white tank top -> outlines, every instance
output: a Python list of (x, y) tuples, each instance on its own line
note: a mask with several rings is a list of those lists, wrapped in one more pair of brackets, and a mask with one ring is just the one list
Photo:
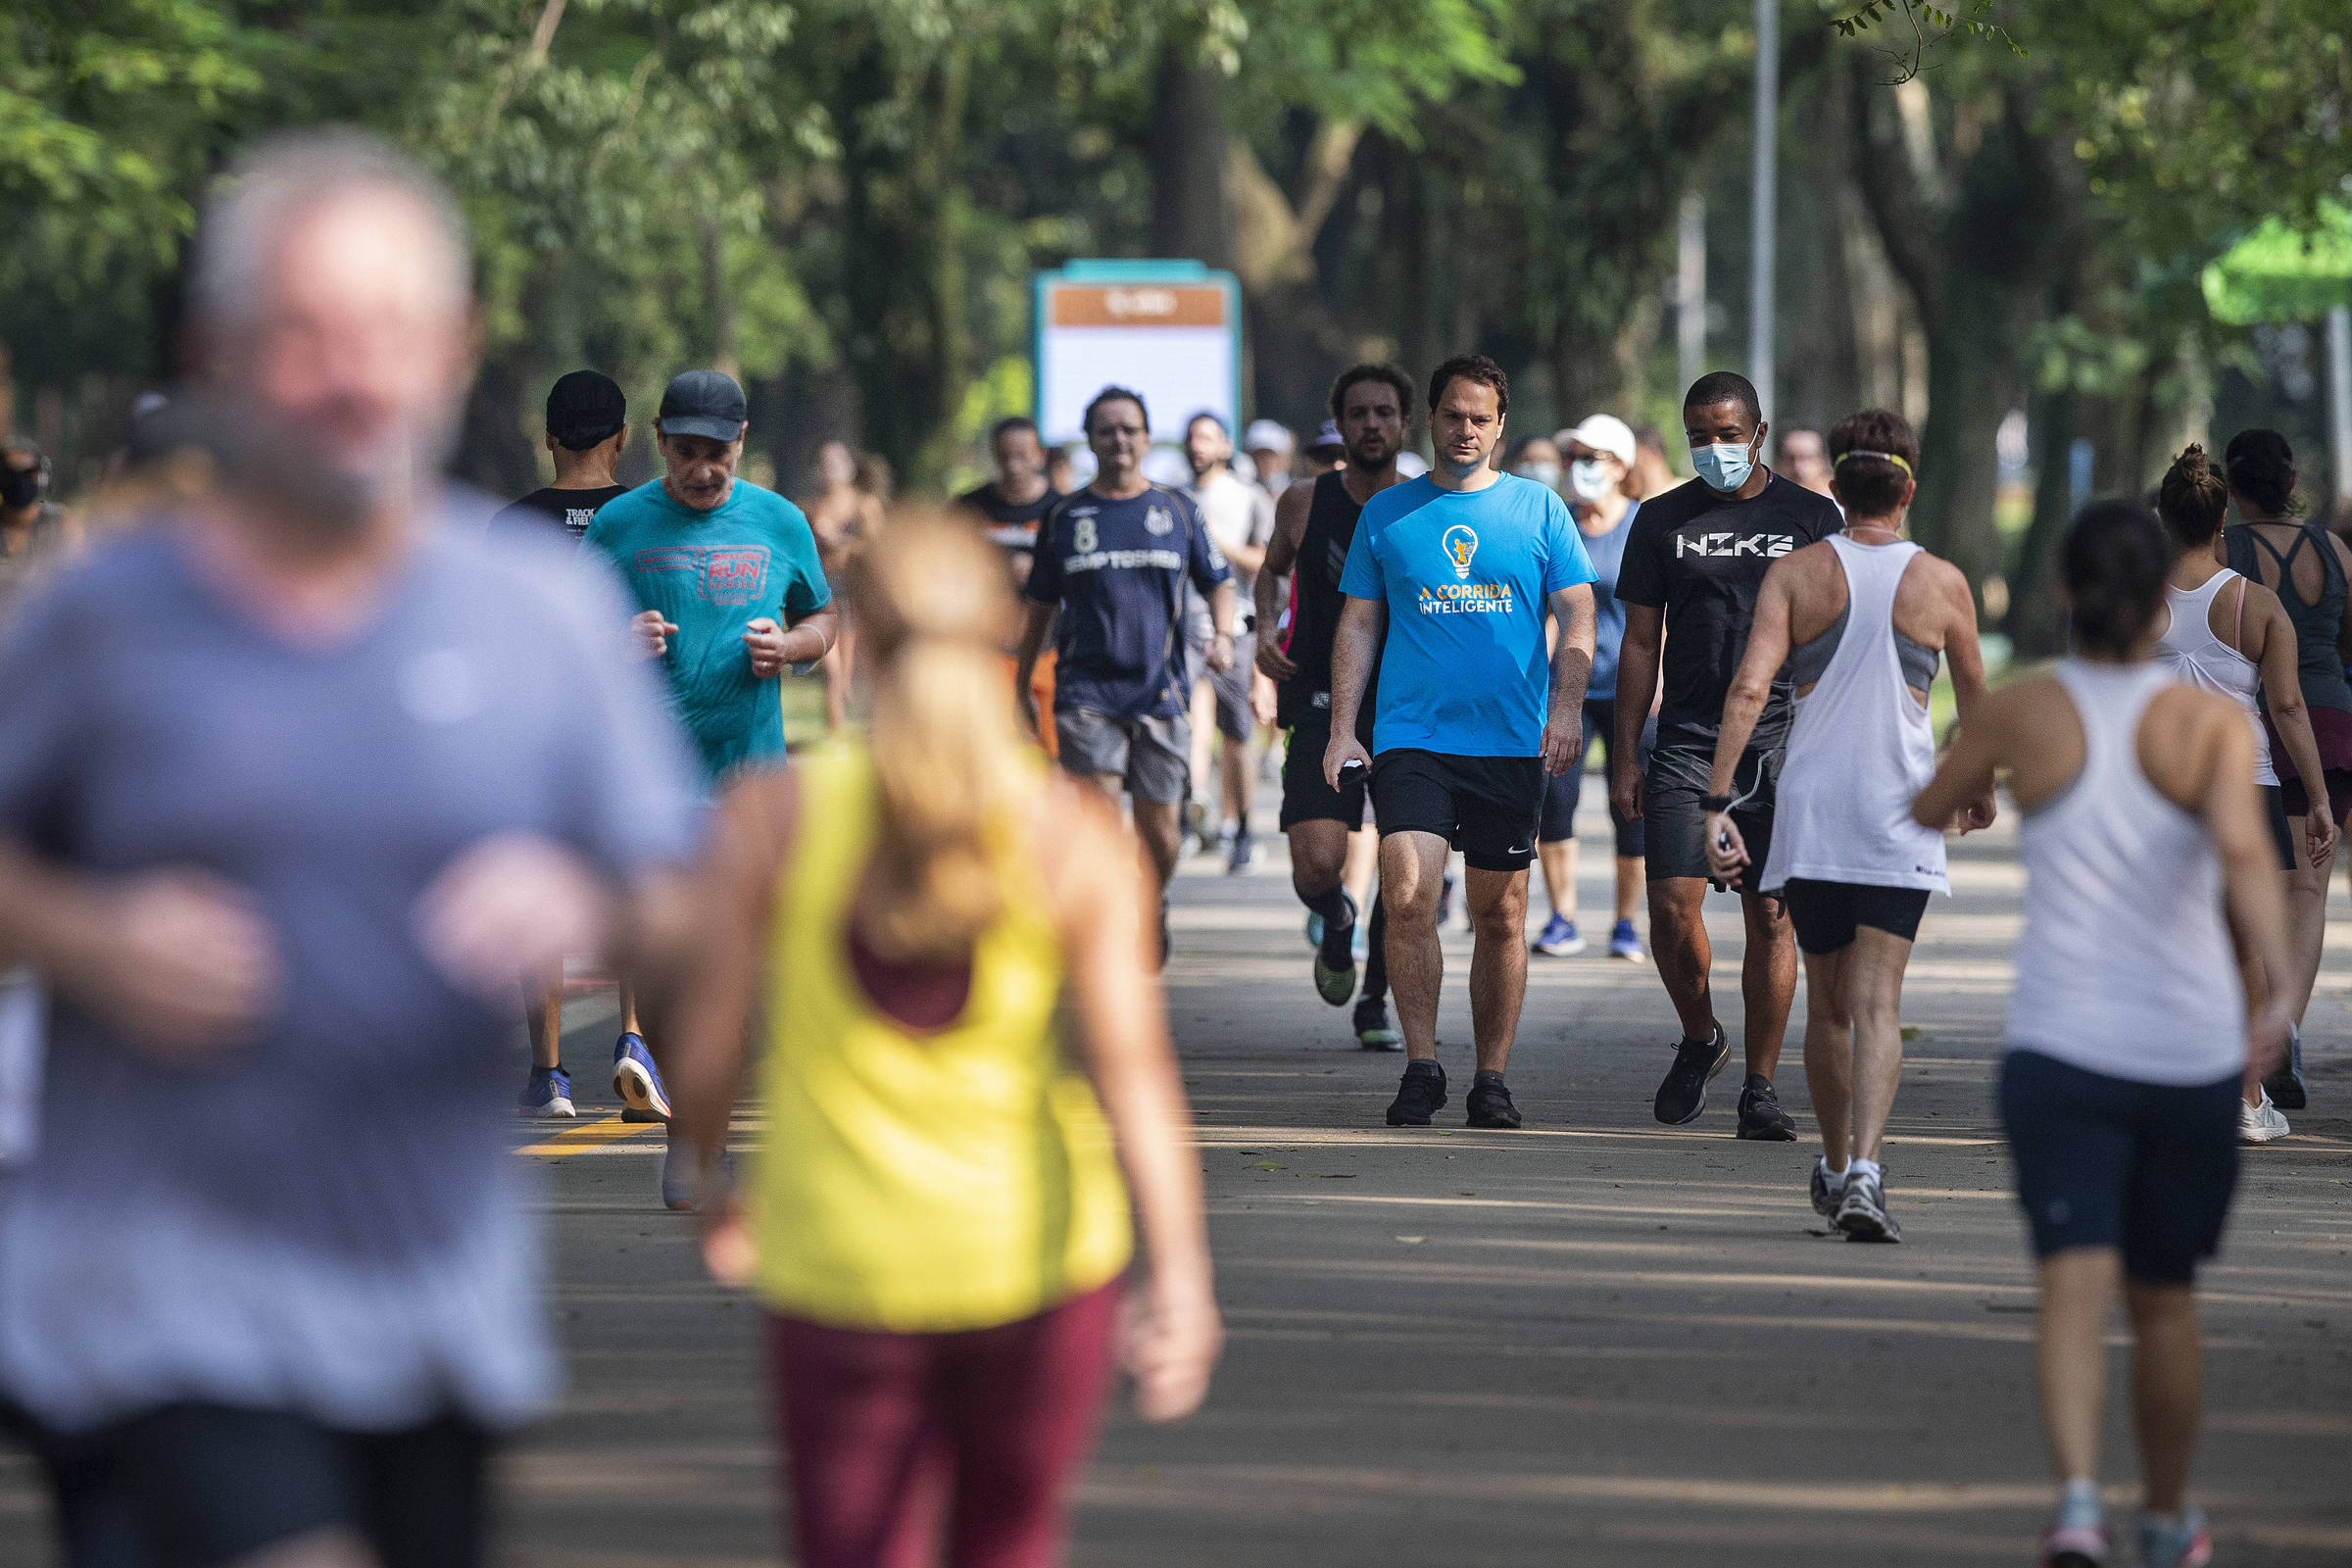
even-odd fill
[(2011, 1048), (2034, 1051), (2096, 1073), (2145, 1083), (2199, 1086), (2239, 1075), (2245, 1062), (2245, 1002), (2224, 912), (2221, 863), (2204, 821), (2163, 798), (2141, 771), (2137, 757), (2138, 725), (2152, 697), (2177, 681), (2162, 663), (2095, 664), (2069, 658), (2054, 669), (2083, 728), (2086, 755), (2081, 774), (2063, 793), (2024, 818), (2025, 916), (2004, 1038)]
[[(2246, 711), (2256, 743), (2256, 782), (2269, 787), (2279, 783), (2272, 762), (2267, 736), (2259, 715), (2260, 673), (2257, 663), (2211, 633), (2210, 612), (2215, 598), (2228, 583), (2242, 581), (2238, 573), (2225, 568), (2217, 571), (2199, 588), (2187, 590), (2167, 587), (2171, 623), (2159, 641), (2155, 659), (2169, 667), (2179, 681), (2230, 698)], [(2234, 601), (2242, 622), (2242, 595)]]
[(1948, 892), (1944, 836), (1912, 820), (1911, 803), (1935, 774), (1936, 749), (1929, 709), (1911, 694), (1899, 657), (1892, 618), (1896, 589), (1920, 547), (1908, 541), (1865, 546), (1839, 533), (1829, 538), (1849, 587), (1849, 612), (1844, 632), (1820, 680), (1797, 703), (1778, 786), (1772, 844), (1761, 886), (1775, 892), (1794, 878)]

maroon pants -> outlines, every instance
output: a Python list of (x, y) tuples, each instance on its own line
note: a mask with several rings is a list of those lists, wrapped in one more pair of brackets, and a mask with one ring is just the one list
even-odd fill
[(1049, 1568), (1059, 1562), (1065, 1524), (1064, 1485), (1091, 1448), (1110, 1368), (1119, 1288), (1115, 1282), (1030, 1318), (993, 1329), (944, 1334), (909, 1334), (841, 1329), (780, 1316), (769, 1319), (778, 1413), (788, 1454), (799, 1568)]

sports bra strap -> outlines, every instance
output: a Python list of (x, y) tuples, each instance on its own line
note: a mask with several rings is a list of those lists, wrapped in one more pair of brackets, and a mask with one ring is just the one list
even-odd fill
[(2240, 576), (2239, 583), (2239, 592), (2236, 596), (2231, 648), (2243, 657), (2242, 640), (2243, 615), (2248, 580)]

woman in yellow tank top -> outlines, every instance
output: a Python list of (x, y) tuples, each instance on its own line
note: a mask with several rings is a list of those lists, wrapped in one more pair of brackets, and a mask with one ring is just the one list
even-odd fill
[[(1018, 734), (997, 666), (1013, 607), (1002, 564), (967, 523), (901, 515), (852, 568), (851, 595), (874, 672), (871, 739), (841, 739), (800, 757), (789, 771), (750, 776), (725, 799), (702, 879), (703, 963), (679, 1006), (669, 1084), (679, 1129), (699, 1150), (719, 1150), (748, 1055), (768, 1116), (737, 1200), (705, 1161), (705, 1259), (721, 1282), (750, 1285), (769, 1309), (780, 1425), (790, 1453), (797, 1560), (806, 1568), (1042, 1568), (1060, 1559), (1065, 1483), (1089, 1450), (1115, 1349), (1122, 1348), (1143, 1415), (1171, 1420), (1198, 1407), (1220, 1344), (1196, 1157), (1154, 964), (1153, 893), (1140, 848), (1102, 799), (1052, 772)], [(1114, 1348), (1120, 1283), (1131, 1261), (1131, 1205), (1147, 1264), (1123, 1347)]]

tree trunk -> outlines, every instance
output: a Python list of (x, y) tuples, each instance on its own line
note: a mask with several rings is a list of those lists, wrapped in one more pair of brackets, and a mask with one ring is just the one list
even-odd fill
[(531, 388), (539, 385), (538, 366), (526, 353), (512, 349), (485, 357), (469, 395), (457, 450), (450, 467), (453, 474), (495, 497), (514, 499), (539, 487), (542, 481), (538, 451), (522, 422)]
[(1200, 63), (1193, 39), (1173, 37), (1163, 42), (1155, 76), (1154, 112), (1148, 149), (1152, 178), (1152, 243), (1156, 257), (1196, 259), (1212, 268), (1230, 268), (1233, 258), (1228, 193), (1228, 133), (1225, 74), (1214, 66)]
[(2038, 660), (2063, 652), (2066, 620), (2056, 593), (2059, 576), (2058, 553), (2069, 519), (2069, 480), (2066, 453), (2073, 434), (2075, 398), (2069, 389), (2035, 393), (2029, 405), (2029, 451), (2036, 466), (2034, 514), (2020, 551), (2006, 625), (2017, 659)]
[(1947, 282), (1946, 309), (1929, 326), (1929, 418), (1921, 439), (1920, 488), (1911, 514), (1913, 532), (1922, 545), (1958, 564), (1979, 590), (2003, 567), (1994, 514), (1998, 481), (1996, 435), (2000, 422), (2016, 404), (2024, 329), (2011, 284), (2001, 278), (1956, 268)]

